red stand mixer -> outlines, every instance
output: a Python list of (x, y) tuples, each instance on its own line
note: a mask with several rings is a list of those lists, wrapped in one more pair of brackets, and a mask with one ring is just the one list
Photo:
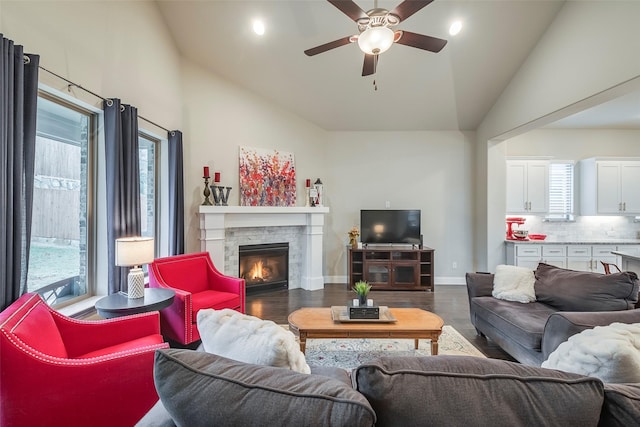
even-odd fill
[[(520, 236), (517, 235), (519, 230), (515, 230), (513, 228), (513, 224), (521, 225), (525, 223), (526, 219), (522, 217), (507, 217), (506, 220), (507, 229), (506, 234), (506, 240), (528, 240), (527, 236), (527, 232), (523, 230)], [(516, 234), (514, 234), (514, 230), (516, 232)]]

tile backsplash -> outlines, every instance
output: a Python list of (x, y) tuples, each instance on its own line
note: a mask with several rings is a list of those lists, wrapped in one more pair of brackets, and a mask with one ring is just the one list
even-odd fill
[(573, 222), (544, 222), (542, 217), (530, 216), (525, 216), (527, 222), (518, 228), (528, 230), (530, 234), (546, 234), (548, 239), (558, 240), (571, 239), (601, 240), (614, 239), (638, 239), (640, 235), (640, 222), (636, 222), (634, 217), (608, 216), (577, 216)]

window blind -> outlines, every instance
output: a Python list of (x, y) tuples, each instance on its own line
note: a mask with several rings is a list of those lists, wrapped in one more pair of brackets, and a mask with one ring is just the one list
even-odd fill
[(574, 213), (574, 166), (573, 162), (554, 162), (550, 164), (549, 173), (549, 216), (567, 218)]

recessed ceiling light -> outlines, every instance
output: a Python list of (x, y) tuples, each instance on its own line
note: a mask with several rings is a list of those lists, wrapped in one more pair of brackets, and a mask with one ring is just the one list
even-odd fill
[(253, 30), (256, 34), (261, 36), (264, 35), (265, 31), (265, 27), (264, 23), (260, 20), (257, 19), (253, 21)]
[(454, 21), (451, 25), (449, 30), (449, 34), (453, 36), (457, 35), (461, 30), (462, 28), (462, 22), (460, 21)]

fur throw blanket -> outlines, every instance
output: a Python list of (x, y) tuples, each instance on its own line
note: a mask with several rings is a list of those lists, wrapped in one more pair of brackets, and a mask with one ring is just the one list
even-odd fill
[(634, 324), (613, 323), (607, 326), (598, 326), (592, 329), (588, 329), (571, 337), (565, 342), (561, 343), (558, 347), (541, 366), (545, 368), (549, 368), (596, 377), (607, 383), (635, 383), (640, 382), (640, 323)]
[(287, 368), (302, 373), (310, 373), (310, 368), (306, 362), (304, 354), (300, 351), (300, 347), (292, 332), (288, 331), (271, 321), (264, 320), (229, 309), (218, 310), (210, 309), (202, 309), (197, 314), (197, 326), (201, 336), (204, 351), (246, 363)]

